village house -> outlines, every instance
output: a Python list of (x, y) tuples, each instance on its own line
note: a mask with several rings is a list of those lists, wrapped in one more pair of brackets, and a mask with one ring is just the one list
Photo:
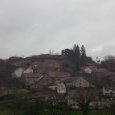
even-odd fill
[(21, 79), (22, 82), (27, 86), (29, 86), (33, 88), (42, 88), (47, 87), (51, 84), (53, 83), (53, 79), (52, 78), (47, 75), (49, 74), (32, 73), (27, 73), (23, 74), (23, 75)]
[[(48, 71), (44, 71), (40, 72), (36, 70), (35, 72), (36, 66), (32, 67), (34, 66), (32, 65), (28, 67), (21, 67), (17, 69), (13, 72), (12, 77), (19, 78), (20, 78), (24, 85), (26, 86), (38, 88), (36, 87), (47, 87), (51, 85), (52, 83), (56, 83), (58, 81), (64, 81), (69, 78), (70, 78), (70, 74), (66, 72), (61, 72), (53, 70)], [(48, 64), (51, 60), (52, 63), (51, 59), (49, 62), (48, 60)]]
[(113, 87), (105, 88), (103, 87), (102, 91), (104, 96), (108, 96), (115, 97), (115, 88)]
[(66, 92), (66, 87), (64, 83), (57, 83), (56, 88), (57, 86), (57, 93), (60, 94), (65, 94)]
[(107, 69), (99, 67), (95, 64), (89, 64), (85, 65), (83, 68), (82, 66), (82, 71), (88, 74), (95, 73), (108, 73), (109, 71)]
[(57, 91), (58, 94), (65, 94), (67, 92), (65, 84), (62, 82), (59, 82), (51, 84), (51, 86), (47, 87), (50, 89), (54, 91)]
[(82, 77), (73, 77), (71, 78), (66, 81), (65, 81), (67, 86), (70, 87), (75, 87), (80, 88), (81, 87), (83, 88), (88, 87), (86, 88), (90, 87), (94, 87), (94, 85), (93, 85), (88, 81)]
[[(57, 87), (59, 87), (59, 86), (62, 87), (63, 86), (65, 87), (64, 85), (65, 85), (64, 82), (65, 82), (65, 80), (66, 80), (68, 79), (71, 78), (71, 75), (69, 73), (65, 72), (50, 71), (46, 73), (53, 79), (54, 82), (53, 82), (53, 84), (51, 84), (51, 86), (47, 87), (53, 90), (57, 90)], [(63, 83), (64, 85), (62, 85)], [(63, 87), (62, 90), (63, 90)], [(58, 84), (58, 85), (57, 85)], [(62, 85), (62, 86), (61, 85)], [(58, 89), (59, 89), (59, 88)]]
[(22, 76), (24, 69), (23, 68), (19, 68), (17, 69), (12, 73), (12, 77), (19, 78)]
[(27, 73), (33, 73), (33, 71), (32, 67), (19, 67), (21, 68), (17, 68), (12, 74), (12, 77), (19, 78), (24, 74)]

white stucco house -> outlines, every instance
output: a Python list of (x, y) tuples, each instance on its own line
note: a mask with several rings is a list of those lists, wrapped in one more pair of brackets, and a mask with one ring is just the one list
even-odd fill
[(23, 68), (19, 68), (17, 69), (12, 73), (12, 77), (19, 78), (22, 76), (24, 69)]
[(56, 85), (57, 89), (57, 93), (60, 94), (65, 94), (66, 92), (66, 87), (64, 83), (59, 83)]
[(56, 83), (48, 87), (50, 89), (54, 91), (57, 91), (58, 94), (65, 94), (66, 92), (66, 87), (64, 83), (62, 82), (56, 82)]
[(106, 89), (103, 87), (102, 91), (104, 96), (111, 96), (115, 97), (115, 90), (112, 89), (114, 88), (110, 88)]
[(19, 68), (17, 69), (13, 72), (12, 77), (18, 78), (22, 77), (23, 74), (28, 73), (33, 73), (33, 69), (31, 67), (25, 68), (21, 67), (23, 68)]

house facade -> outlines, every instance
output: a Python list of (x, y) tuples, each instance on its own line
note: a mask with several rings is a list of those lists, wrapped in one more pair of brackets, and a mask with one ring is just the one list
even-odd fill
[(30, 67), (25, 68), (23, 67), (19, 67), (21, 68), (17, 68), (13, 73), (12, 76), (18, 78), (20, 78), (23, 74), (28, 73), (33, 73), (33, 69)]
[(102, 91), (104, 96), (110, 96), (115, 97), (115, 87), (114, 89), (112, 88), (105, 88), (103, 87)]
[(74, 86), (77, 87), (90, 87), (90, 83), (88, 81), (81, 77), (80, 77), (74, 81), (73, 82)]
[(76, 88), (84, 87), (82, 88), (89, 87), (94, 87), (91, 83), (82, 77), (74, 77), (72, 78), (71, 78), (66, 81), (66, 85), (69, 87), (78, 87)]
[(60, 94), (65, 94), (66, 92), (66, 87), (64, 83), (59, 83), (56, 85), (57, 89), (57, 93)]
[(20, 78), (22, 76), (24, 69), (23, 68), (19, 68), (17, 69), (13, 72), (12, 77)]

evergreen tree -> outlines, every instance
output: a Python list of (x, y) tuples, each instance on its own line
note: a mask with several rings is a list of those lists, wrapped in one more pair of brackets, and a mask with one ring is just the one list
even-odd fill
[(87, 57), (86, 56), (86, 51), (84, 45), (82, 45), (81, 48), (81, 56)]
[(74, 59), (77, 72), (78, 71), (80, 70), (80, 51), (79, 46), (75, 44), (73, 48), (74, 55)]
[(76, 59), (76, 68), (79, 72), (80, 68), (80, 50), (78, 44), (75, 51)]
[(73, 47), (73, 51), (75, 54), (77, 46), (75, 43)]
[(81, 48), (81, 64), (84, 65), (86, 61), (86, 51), (84, 45), (82, 45)]

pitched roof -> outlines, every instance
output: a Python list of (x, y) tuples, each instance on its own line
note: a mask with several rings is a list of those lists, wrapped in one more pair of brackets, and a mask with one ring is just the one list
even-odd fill
[(52, 78), (48, 76), (48, 74), (32, 73), (27, 73), (23, 75), (22, 80), (23, 80), (25, 84), (36, 86), (38, 87), (39, 86), (45, 86), (50, 84), (54, 81), (53, 80)]
[(83, 70), (87, 68), (91, 69), (93, 72), (100, 73), (108, 73), (109, 71), (108, 70), (104, 68), (98, 67), (95, 65), (89, 65), (85, 66), (82, 68)]

